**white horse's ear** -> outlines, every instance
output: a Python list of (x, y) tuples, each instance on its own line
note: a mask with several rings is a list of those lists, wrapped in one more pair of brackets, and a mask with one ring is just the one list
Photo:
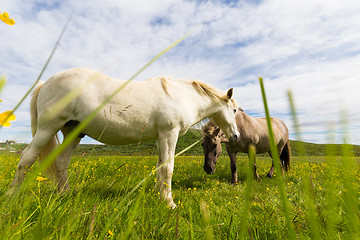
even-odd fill
[(233, 88), (230, 88), (227, 92), (227, 99), (230, 100), (231, 100), (231, 99), (233, 95)]
[(226, 134), (222, 134), (218, 137), (220, 138), (220, 142), (223, 143), (229, 143), (229, 139), (224, 135)]
[(220, 128), (218, 127), (217, 127), (212, 134), (214, 136), (218, 136), (219, 132), (220, 132)]

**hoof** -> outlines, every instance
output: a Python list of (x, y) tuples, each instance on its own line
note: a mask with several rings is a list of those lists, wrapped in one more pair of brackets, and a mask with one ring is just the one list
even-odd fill
[(170, 199), (166, 201), (168, 203), (166, 203), (168, 208), (173, 209), (174, 209), (178, 206), (173, 202), (173, 199)]
[(169, 207), (167, 208), (174, 209), (178, 206), (174, 203), (166, 205)]

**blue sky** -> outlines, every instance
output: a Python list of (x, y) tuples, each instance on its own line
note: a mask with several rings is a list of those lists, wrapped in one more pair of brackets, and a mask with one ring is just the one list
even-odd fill
[[(295, 138), (286, 91), (291, 90), (294, 96), (301, 126), (303, 140), (311, 142), (324, 143), (328, 141), (328, 131), (334, 129), (336, 142), (341, 142), (345, 133), (351, 143), (360, 144), (360, 75), (360, 14), (360, 2), (355, 0), (340, 1), (330, 0), (313, 0), (293, 1), (279, 0), (245, 1), (125, 0), (84, 1), (76, 0), (53, 1), (27, 0), (5, 0), (0, 3), (0, 12), (7, 11), (16, 22), (13, 26), (0, 23), (1, 46), (0, 73), (7, 75), (8, 83), (0, 94), (0, 112), (13, 108), (36, 79), (69, 15), (73, 11), (73, 18), (42, 80), (45, 80), (55, 73), (68, 68), (80, 66), (91, 68), (120, 79), (127, 79), (158, 53), (190, 30), (191, 34), (180, 44), (162, 57), (136, 79), (141, 80), (161, 75), (205, 81), (224, 91), (234, 86), (236, 99), (245, 112), (255, 117), (264, 116), (258, 80), (259, 75), (264, 78), (271, 114), (284, 120), (291, 132), (291, 139)], [(21, 143), (31, 141), (28, 98), (16, 113), (17, 119), (10, 128), (1, 128), (0, 133), (0, 142), (11, 138)], [(346, 115), (347, 124), (344, 130), (340, 120)]]

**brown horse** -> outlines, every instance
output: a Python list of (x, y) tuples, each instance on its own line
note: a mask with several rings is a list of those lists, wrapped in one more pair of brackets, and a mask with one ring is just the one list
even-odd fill
[[(221, 143), (225, 143), (226, 149), (230, 158), (232, 175), (232, 183), (237, 184), (237, 178), (236, 155), (239, 152), (248, 153), (249, 146), (252, 145), (255, 147), (256, 153), (263, 153), (267, 152), (271, 155), (270, 150), (268, 129), (267, 125), (266, 118), (253, 118), (242, 111), (244, 110), (240, 109), (236, 113), (235, 117), (240, 137), (236, 142), (230, 142), (218, 127), (211, 121), (202, 127), (203, 136), (202, 145), (205, 156), (204, 170), (209, 174), (213, 174), (215, 171), (215, 166), (218, 158), (222, 151)], [(277, 146), (280, 158), (280, 162), (283, 170), (287, 171), (290, 170), (290, 157), (289, 132), (287, 127), (281, 119), (271, 118), (272, 127), (275, 138), (275, 142)], [(273, 175), (274, 169), (274, 161), (267, 175), (270, 179)], [(256, 171), (256, 164), (254, 161), (254, 175), (256, 179), (260, 179), (260, 178)]]

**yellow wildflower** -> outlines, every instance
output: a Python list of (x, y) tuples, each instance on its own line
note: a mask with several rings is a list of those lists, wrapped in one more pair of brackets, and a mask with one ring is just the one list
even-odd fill
[(37, 181), (42, 182), (48, 179), (40, 176), (39, 175), (36, 179)]
[(4, 13), (0, 14), (0, 20), (9, 25), (14, 25), (15, 23), (15, 21), (14, 20), (9, 18), (9, 14), (6, 12), (2, 12)]
[(108, 230), (108, 234), (112, 236), (114, 235), (112, 231), (110, 230)]
[(0, 113), (0, 125), (4, 126), (5, 127), (9, 127), (11, 125), (10, 122), (10, 121), (14, 121), (16, 118), (14, 114), (13, 115), (12, 111), (7, 111), (3, 113)]

